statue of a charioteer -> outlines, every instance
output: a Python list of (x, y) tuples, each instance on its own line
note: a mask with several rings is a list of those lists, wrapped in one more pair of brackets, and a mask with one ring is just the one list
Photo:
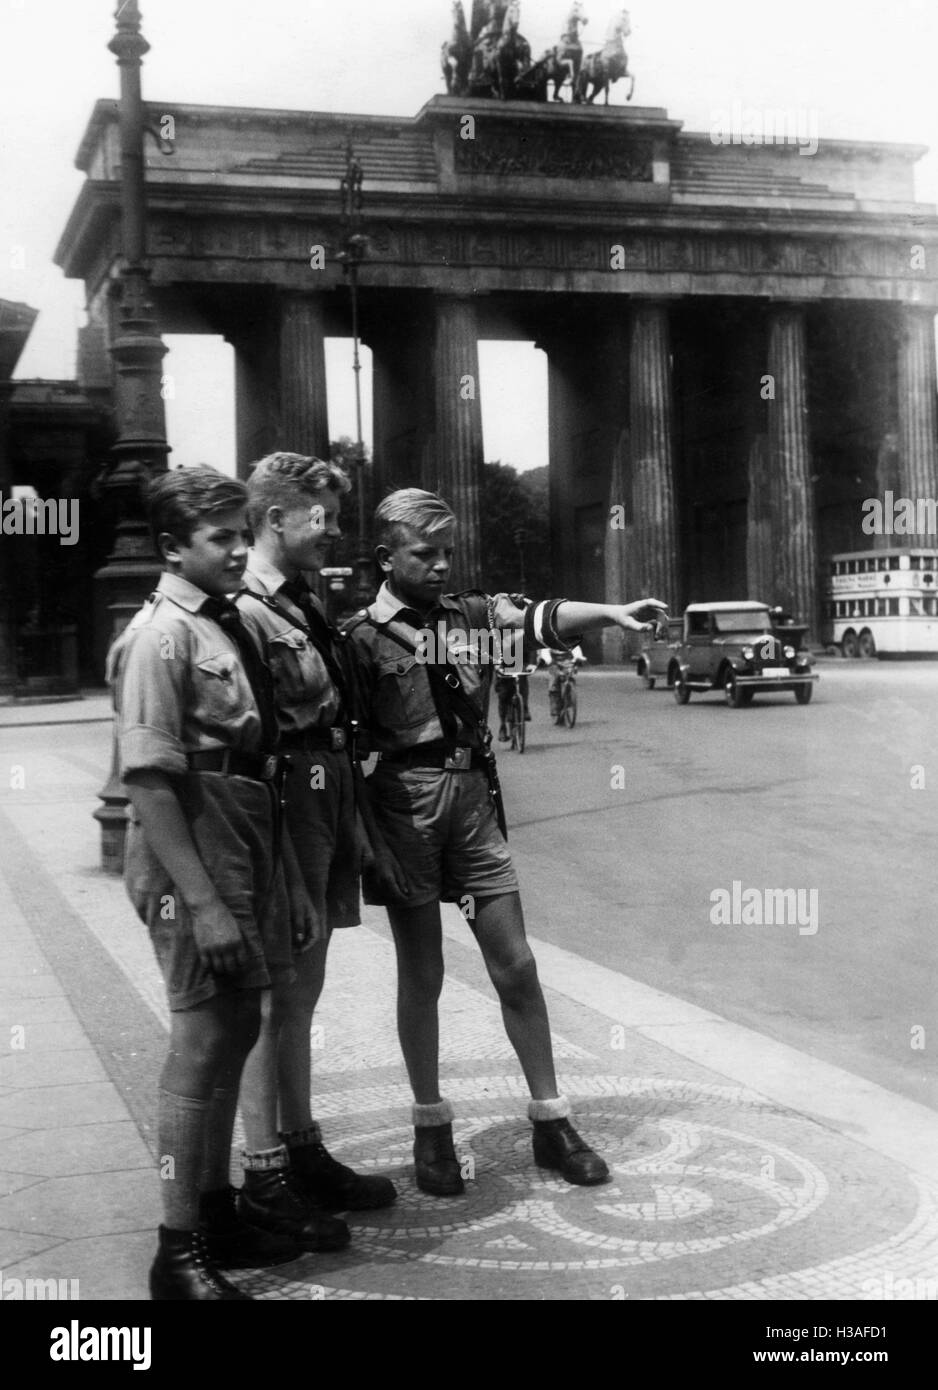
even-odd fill
[(572, 103), (590, 103), (604, 93), (607, 104), (610, 86), (624, 76), (629, 78), (628, 101), (634, 93), (634, 77), (629, 72), (624, 41), (631, 31), (628, 11), (622, 10), (608, 25), (605, 42), (599, 50), (585, 58), (580, 30), (589, 23), (581, 0), (573, 0), (559, 42), (532, 63), (530, 46), (520, 31), (520, 0), (473, 0), (471, 25), (467, 25), (462, 0), (452, 0), (453, 28), (450, 40), (442, 47), (442, 71), (450, 95), (546, 101), (552, 84), (554, 101), (563, 101), (562, 89), (569, 88)]

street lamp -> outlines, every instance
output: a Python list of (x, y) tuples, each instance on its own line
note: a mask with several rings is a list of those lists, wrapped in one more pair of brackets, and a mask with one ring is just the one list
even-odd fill
[(356, 419), (355, 461), (358, 475), (358, 512), (356, 605), (364, 606), (371, 602), (374, 594), (372, 559), (367, 547), (366, 520), (366, 483), (365, 452), (362, 430), (360, 341), (358, 315), (358, 270), (368, 253), (368, 237), (363, 233), (362, 192), (363, 172), (349, 139), (346, 151), (346, 170), (340, 185), (342, 249), (336, 258), (341, 262), (349, 287), (351, 305)]
[[(116, 11), (117, 31), (108, 46), (117, 59), (120, 72), (121, 224), (122, 267), (111, 289), (118, 299), (117, 332), (109, 350), (114, 366), (115, 413), (118, 435), (110, 460), (95, 483), (95, 495), (113, 502), (116, 518), (114, 545), (105, 565), (94, 577), (104, 591), (112, 623), (111, 639), (117, 636), (154, 586), (161, 565), (153, 550), (145, 514), (144, 490), (151, 476), (166, 469), (168, 452), (162, 391), (162, 360), (167, 350), (160, 335), (150, 291), (150, 278), (146, 260), (146, 221), (144, 139), (150, 133), (164, 155), (173, 153), (173, 144), (147, 125), (141, 90), (141, 63), (150, 46), (142, 34), (138, 0), (123, 0)], [(103, 803), (93, 814), (101, 826), (101, 862), (105, 870), (121, 872), (128, 800), (119, 778), (115, 747), (108, 781), (98, 794)]]

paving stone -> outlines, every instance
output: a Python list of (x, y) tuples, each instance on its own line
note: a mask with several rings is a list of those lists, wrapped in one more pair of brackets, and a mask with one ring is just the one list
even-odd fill
[(91, 1045), (85, 1040), (83, 1048), (54, 1052), (26, 1049), (0, 1059), (0, 1080), (6, 1087), (17, 1090), (106, 1081), (106, 1074)]
[(156, 1181), (151, 1171), (141, 1169), (98, 1175), (83, 1175), (45, 1179), (9, 1196), (0, 1198), (0, 1227), (27, 1231), (38, 1231), (61, 1238), (73, 1238), (146, 1229), (154, 1231), (159, 1223), (159, 1196)]
[(135, 1125), (130, 1121), (90, 1124), (42, 1130), (12, 1131), (9, 1140), (0, 1135), (0, 1165), (20, 1167), (32, 1173), (48, 1176), (63, 1176), (137, 1168), (153, 1168), (153, 1160)]
[(112, 1085), (107, 1082), (94, 1083), (76, 1083), (66, 1086), (47, 1086), (28, 1091), (17, 1091), (0, 1097), (0, 1125), (16, 1125), (32, 1129), (53, 1129), (80, 1123), (90, 1124), (110, 1122), (127, 1119), (126, 1110)]

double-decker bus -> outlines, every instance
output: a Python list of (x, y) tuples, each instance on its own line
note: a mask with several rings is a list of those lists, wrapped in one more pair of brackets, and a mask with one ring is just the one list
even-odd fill
[(938, 653), (938, 549), (905, 548), (836, 554), (829, 559), (827, 587), (824, 604), (824, 641), (838, 645), (845, 657)]

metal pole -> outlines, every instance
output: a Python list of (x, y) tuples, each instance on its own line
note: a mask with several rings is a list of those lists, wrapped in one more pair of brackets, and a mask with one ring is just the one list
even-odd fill
[(346, 152), (346, 170), (340, 185), (340, 196), (342, 205), (343, 247), (339, 257), (348, 280), (351, 304), (356, 421), (356, 444), (355, 449), (358, 489), (358, 512), (356, 604), (363, 606), (370, 602), (374, 593), (372, 560), (367, 548), (366, 517), (366, 472), (365, 449), (362, 433), (360, 340), (358, 310), (358, 268), (367, 255), (367, 239), (362, 230), (362, 192), (363, 172), (349, 140)]
[[(122, 265), (114, 288), (119, 298), (117, 333), (110, 349), (115, 371), (115, 413), (119, 435), (96, 485), (98, 496), (111, 502), (117, 517), (113, 551), (94, 578), (103, 588), (112, 622), (112, 639), (118, 635), (154, 586), (160, 570), (146, 523), (143, 491), (152, 474), (166, 469), (168, 452), (162, 391), (162, 360), (167, 350), (160, 336), (149, 287), (149, 272), (146, 265), (146, 221), (144, 143), (146, 129), (140, 70), (149, 45), (141, 33), (141, 17), (137, 0), (123, 0), (115, 13), (118, 29), (107, 47), (116, 55), (120, 73), (121, 205)], [(115, 747), (108, 781), (98, 795), (104, 804), (93, 813), (101, 827), (101, 864), (108, 871), (121, 872), (128, 800), (120, 780)], [(161, 151), (170, 153), (172, 147), (161, 141)]]

